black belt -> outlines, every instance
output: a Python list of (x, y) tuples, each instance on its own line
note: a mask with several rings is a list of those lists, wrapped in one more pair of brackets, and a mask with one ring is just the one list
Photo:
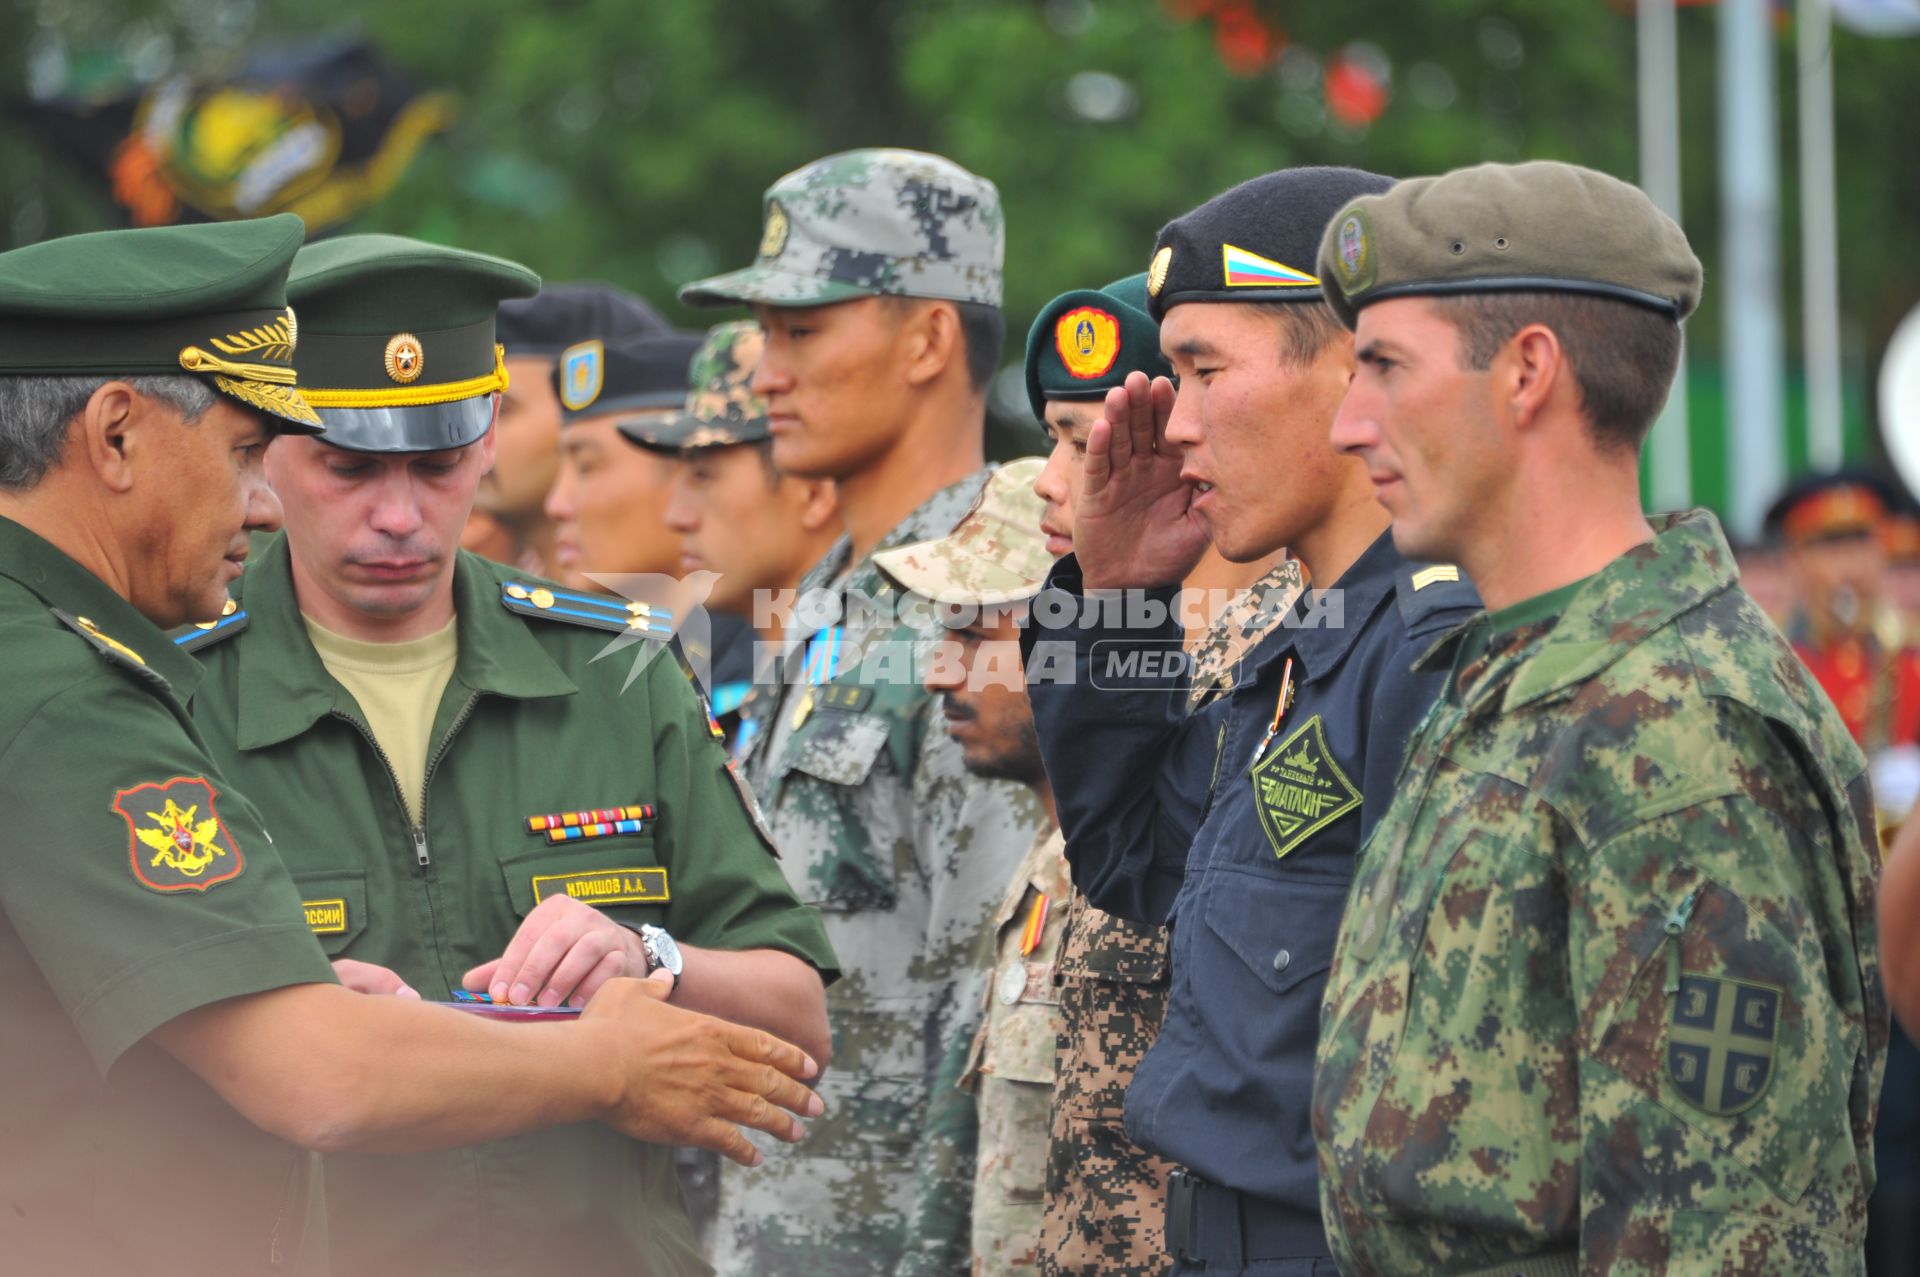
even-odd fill
[(1168, 1179), (1166, 1233), (1168, 1250), (1177, 1259), (1236, 1270), (1255, 1260), (1327, 1257), (1329, 1250), (1318, 1214), (1308, 1215), (1276, 1201), (1244, 1194), (1181, 1171), (1172, 1171)]

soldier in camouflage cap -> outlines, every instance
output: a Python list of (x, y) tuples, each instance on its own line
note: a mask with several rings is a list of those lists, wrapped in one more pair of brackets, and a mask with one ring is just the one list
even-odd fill
[(1355, 201), (1330, 219), (1318, 260), (1355, 332), (1359, 367), (1332, 429), (1335, 445), (1365, 461), (1404, 552), (1457, 558), (1493, 609), (1457, 629), (1421, 660), (1447, 687), (1411, 740), (1396, 793), (1361, 857), (1328, 981), (1312, 1103), (1326, 1225), (1344, 1273), (1857, 1274), (1860, 1270), (1876, 1108), (1888, 1039), (1873, 912), (1877, 859), (1866, 763), (1830, 703), (1738, 581), (1734, 558), (1710, 513), (1646, 516), (1639, 505), (1639, 451), (1679, 363), (1680, 323), (1699, 294), (1699, 268), (1677, 227), (1624, 182), (1563, 164), (1466, 168)]
[(828, 157), (783, 178), (768, 191), (757, 263), (682, 291), (689, 304), (749, 303), (767, 338), (751, 384), (767, 401), (773, 463), (784, 474), (836, 482), (847, 533), (801, 581), (806, 629), (788, 634), (764, 722), (743, 763), (766, 805), (788, 877), (803, 900), (820, 905), (848, 979), (828, 995), (836, 1040), (826, 1119), (804, 1157), (774, 1156), (752, 1177), (724, 1172), (716, 1266), (727, 1277), (777, 1272), (798, 1277), (949, 1272), (966, 1262), (973, 1112), (942, 1107), (944, 1046), (970, 1036), (985, 977), (970, 962), (974, 942), (1046, 814), (1024, 786), (970, 775), (912, 668), (912, 653), (940, 629), (922, 608), (908, 608), (874, 563), (874, 553), (946, 535), (970, 507), (990, 474), (984, 463), (985, 396), (1005, 337), (1000, 297), (1004, 226), (995, 187), (944, 158), (909, 151), (869, 149)]
[[(1022, 860), (990, 921), (993, 970), (959, 1084), (976, 1098), (979, 1130), (971, 1222), (972, 1277), (1008, 1277), (1037, 1271), (1047, 1147), (1042, 1136), (1054, 1083), (1056, 1041), (1064, 1028), (1053, 974), (1065, 926), (1070, 885), (1061, 834), (1050, 821)], [(1019, 627), (1052, 562), (1038, 524), (1043, 503), (1032, 487), (1044, 462), (1031, 457), (1003, 465), (989, 482), (978, 507), (946, 538), (884, 552), (875, 561), (898, 584), (951, 610), (942, 615), (950, 635), (927, 660), (924, 684), (940, 697), (946, 731), (961, 743), (970, 773), (1012, 779), (1029, 786), (1051, 811), (1052, 795), (1041, 761), (1019, 661)]]
[[(752, 670), (765, 676), (785, 637), (784, 609), (771, 603), (795, 591), (801, 578), (842, 533), (833, 481), (785, 475), (774, 467), (764, 399), (752, 393), (750, 382), (764, 345), (763, 333), (751, 320), (716, 324), (693, 360), (684, 412), (625, 421), (619, 429), (634, 444), (677, 458), (662, 515), (669, 530), (681, 537), (680, 574), (718, 573), (705, 606), (752, 623), (758, 628)], [(716, 683), (711, 690), (712, 708), (736, 757), (746, 752), (773, 698), (747, 681)]]

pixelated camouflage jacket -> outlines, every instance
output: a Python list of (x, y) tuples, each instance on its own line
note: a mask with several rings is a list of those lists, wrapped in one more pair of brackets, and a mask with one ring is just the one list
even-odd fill
[[(1396, 797), (1362, 852), (1324, 1003), (1313, 1107), (1326, 1227), (1343, 1273), (1460, 1273), (1528, 1257), (1560, 1256), (1586, 1274), (1858, 1273), (1872, 1173), (1871, 1137), (1888, 1033), (1876, 954), (1872, 807), (1859, 751), (1784, 639), (1737, 584), (1734, 559), (1710, 514), (1655, 519), (1657, 536), (1586, 581), (1558, 618), (1494, 636), (1414, 733)], [(1444, 670), (1484, 615), (1451, 633), (1421, 663)]]
[[(873, 1274), (948, 1271), (966, 1265), (974, 1138), (971, 1097), (930, 1106), (941, 1073), (950, 1092), (977, 1022), (987, 967), (974, 956), (991, 910), (1047, 816), (1035, 796), (1022, 784), (973, 778), (914, 668), (913, 651), (938, 628), (931, 613), (922, 627), (886, 620), (884, 609), (850, 609), (836, 639), (845, 655), (833, 679), (815, 688), (800, 676), (817, 636), (794, 635), (784, 665), (793, 682), (781, 687), (746, 761), (797, 896), (820, 909), (846, 975), (827, 995), (835, 1055), (820, 1087), (828, 1110), (798, 1147), (773, 1146), (759, 1169), (724, 1168), (715, 1264), (723, 1274)], [(937, 493), (887, 535), (876, 551), (946, 535), (968, 511), (988, 476), (985, 469)], [(850, 543), (844, 537), (801, 582), (800, 592), (831, 588), (844, 598), (894, 593), (869, 558), (849, 567)]]
[[(1050, 1277), (1157, 1277), (1167, 1266), (1164, 1232), (1166, 1177), (1174, 1164), (1140, 1149), (1125, 1135), (1123, 1110), (1126, 1087), (1158, 1033), (1166, 1008), (1169, 961), (1166, 929), (1105, 913), (1074, 891), (1067, 909), (1066, 935), (1055, 971), (1063, 1029), (1058, 1041), (1039, 1270)], [(1272, 568), (1238, 596), (1189, 647), (1193, 662), (1188, 698), (1190, 710), (1227, 694), (1234, 685), (1239, 662), (1294, 604), (1305, 585), (1300, 563), (1288, 558)]]

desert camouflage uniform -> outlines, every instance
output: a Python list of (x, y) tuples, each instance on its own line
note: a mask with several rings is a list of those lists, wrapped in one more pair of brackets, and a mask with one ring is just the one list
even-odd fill
[[(1875, 950), (1873, 809), (1859, 750), (1782, 637), (1737, 585), (1733, 556), (1709, 514), (1656, 519), (1657, 537), (1583, 583), (1558, 616), (1492, 635), (1485, 653), (1467, 658), (1412, 740), (1397, 795), (1361, 855), (1324, 1002), (1313, 1105), (1325, 1223), (1343, 1273), (1826, 1274), (1859, 1272), (1887, 1021)], [(1422, 668), (1442, 669), (1488, 629), (1483, 615), (1436, 645)]]
[[(847, 974), (827, 995), (835, 1055), (820, 1087), (828, 1109), (797, 1148), (774, 1144), (758, 1169), (724, 1167), (716, 1263), (722, 1274), (800, 1277), (955, 1271), (965, 1265), (974, 1148), (973, 1101), (954, 1089), (979, 1013), (987, 973), (975, 957), (990, 910), (1047, 816), (1036, 797), (1020, 784), (971, 778), (913, 664), (914, 647), (938, 632), (933, 613), (919, 626), (887, 623), (875, 610), (852, 605), (839, 641), (848, 655), (832, 682), (811, 688), (800, 675), (811, 636), (796, 633), (787, 650), (788, 685), (780, 688), (747, 758), (748, 776), (763, 799), (789, 881), (804, 902), (820, 907)], [(945, 535), (965, 515), (988, 475), (984, 470), (936, 494), (892, 531), (877, 551)], [(849, 566), (850, 544), (844, 537), (801, 583), (800, 594), (831, 588), (841, 599), (899, 597), (869, 560)]]
[[(1065, 926), (1071, 884), (1062, 835), (1055, 829), (1042, 833), (1022, 863), (992, 920), (996, 961), (984, 1004), (985, 1019), (974, 1039), (962, 1085), (977, 1095), (979, 1128), (972, 1222), (973, 1276), (984, 1277), (1036, 1270), (1047, 1156), (1047, 1114), (1054, 1083), (1056, 1046), (1065, 1030), (1054, 973)], [(1023, 955), (1025, 937), (1036, 909), (1046, 910), (1036, 945)]]
[[(1167, 1174), (1174, 1164), (1141, 1150), (1125, 1135), (1123, 1110), (1126, 1087), (1164, 1018), (1169, 968), (1166, 930), (1099, 911), (1075, 890), (1066, 912), (1066, 935), (1053, 978), (1060, 991), (1061, 1029), (1057, 1049), (1039, 1269), (1050, 1277), (1146, 1277), (1164, 1272), (1168, 1263), (1164, 1232)], [(1292, 606), (1304, 586), (1299, 562), (1289, 559), (1275, 566), (1231, 603), (1189, 650), (1194, 662), (1188, 702), (1193, 709), (1231, 690), (1237, 663)]]

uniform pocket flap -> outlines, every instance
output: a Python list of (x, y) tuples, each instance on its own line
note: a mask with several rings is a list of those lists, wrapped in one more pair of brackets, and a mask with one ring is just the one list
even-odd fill
[(855, 786), (864, 782), (889, 739), (889, 724), (883, 717), (834, 709), (823, 709), (816, 712), (789, 747), (787, 767), (831, 784)]
[(597, 908), (667, 904), (671, 897), (668, 870), (655, 863), (651, 834), (622, 836), (559, 848), (546, 848), (501, 859), (500, 866), (515, 913), (523, 917), (549, 896), (566, 895)]
[(293, 879), (301, 897), (305, 921), (329, 956), (339, 955), (367, 926), (367, 899), (366, 874), (362, 871), (328, 871), (292, 874)]
[(1281, 994), (1330, 969), (1336, 934), (1348, 891), (1348, 882), (1283, 875), (1221, 872), (1212, 886), (1205, 910), (1205, 922), (1271, 992)]

